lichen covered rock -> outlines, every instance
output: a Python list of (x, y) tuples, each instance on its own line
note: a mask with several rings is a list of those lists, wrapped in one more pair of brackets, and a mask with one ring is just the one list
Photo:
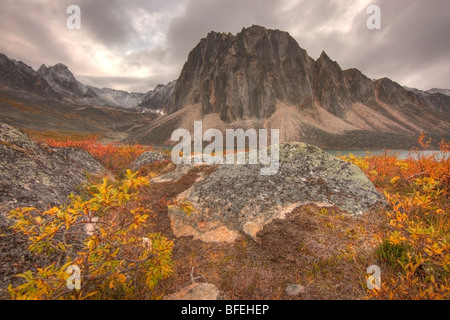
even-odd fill
[(282, 219), (296, 207), (311, 203), (327, 207), (334, 207), (353, 215), (359, 215), (375, 206), (384, 204), (384, 200), (370, 181), (357, 166), (334, 157), (318, 148), (302, 143), (280, 144), (280, 160), (278, 174), (266, 176), (260, 174), (261, 165), (222, 165), (206, 179), (199, 181), (179, 196), (179, 201), (190, 202), (195, 210), (189, 214), (180, 207), (172, 206), (169, 211), (173, 231), (176, 236), (191, 236), (204, 241), (233, 242), (242, 231), (257, 240), (257, 233), (268, 223), (275, 219)]
[(75, 187), (86, 181), (86, 173), (95, 173), (104, 171), (103, 166), (96, 161), (90, 154), (82, 150), (71, 148), (44, 148), (20, 131), (8, 125), (0, 123), (0, 223), (6, 212), (17, 207), (28, 207), (47, 208), (51, 205), (57, 205), (66, 201), (69, 194), (74, 191)]

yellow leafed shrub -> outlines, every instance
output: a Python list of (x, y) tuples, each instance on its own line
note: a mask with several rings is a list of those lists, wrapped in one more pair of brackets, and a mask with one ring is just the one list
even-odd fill
[[(172, 275), (172, 251), (173, 243), (158, 233), (145, 234), (143, 230), (150, 212), (139, 203), (137, 195), (140, 188), (148, 184), (148, 179), (141, 177), (127, 169), (127, 174), (121, 181), (113, 183), (104, 177), (102, 183), (94, 184), (87, 188), (88, 196), (71, 196), (69, 205), (52, 208), (44, 212), (38, 212), (33, 208), (22, 208), (12, 211), (9, 217), (15, 220), (14, 230), (27, 236), (31, 243), (29, 250), (34, 253), (51, 255), (56, 260), (52, 265), (32, 271), (28, 271), (20, 275), (25, 281), (22, 285), (8, 288), (12, 299), (86, 299), (133, 298), (136, 293), (143, 288), (153, 289), (159, 281)], [(80, 269), (80, 288), (68, 288), (68, 278), (74, 274), (67, 271), (70, 265)]]

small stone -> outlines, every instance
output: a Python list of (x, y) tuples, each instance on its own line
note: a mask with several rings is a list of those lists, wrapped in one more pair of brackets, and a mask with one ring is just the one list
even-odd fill
[(303, 286), (295, 284), (288, 286), (285, 291), (288, 296), (297, 296), (304, 293), (305, 292), (305, 288)]

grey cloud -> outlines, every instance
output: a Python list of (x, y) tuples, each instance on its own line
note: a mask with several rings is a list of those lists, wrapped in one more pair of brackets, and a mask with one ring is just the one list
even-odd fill
[(19, 59), (35, 67), (43, 63), (44, 59), (50, 61), (69, 63), (72, 62), (68, 48), (62, 45), (57, 39), (53, 37), (53, 33), (48, 23), (47, 24), (50, 15), (48, 11), (37, 2), (30, 1), (26, 3), (19, 1), (6, 0), (6, 3), (2, 3), (2, 8), (0, 12), (0, 33), (4, 33), (3, 39), (10, 37), (14, 37), (11, 46), (5, 46), (5, 40), (0, 42), (0, 51), (11, 56), (12, 58)]
[(177, 2), (172, 0), (168, 1), (148, 0), (94, 0), (63, 0), (65, 8), (71, 4), (79, 5), (82, 13), (82, 26), (87, 29), (91, 36), (99, 42), (110, 47), (119, 47), (124, 46), (138, 42), (140, 38), (139, 32), (133, 27), (132, 22), (136, 17), (140, 9), (150, 13), (165, 12), (177, 5)]
[(280, 5), (277, 1), (261, 0), (219, 0), (215, 1), (205, 0), (192, 0), (187, 3), (186, 7), (185, 14), (172, 20), (167, 36), (167, 40), (171, 55), (172, 60), (179, 65), (185, 61), (190, 50), (203, 38), (211, 31), (238, 33), (242, 28), (257, 24), (270, 28), (274, 28), (278, 27), (276, 13), (279, 11)]
[(143, 67), (156, 62), (163, 64), (159, 67), (164, 67), (169, 63), (168, 56), (168, 50), (160, 46), (155, 47), (155, 48), (147, 50), (143, 50), (135, 51), (125, 55), (125, 59), (128, 66), (139, 67)]
[(85, 0), (83, 1), (75, 1), (73, 4), (79, 5), (82, 13), (82, 27), (87, 28), (94, 38), (98, 41), (108, 46), (116, 46), (127, 43), (129, 41), (136, 35), (130, 23), (130, 18), (129, 13), (126, 9), (126, 2), (117, 0), (99, 0), (91, 1)]
[[(433, 87), (450, 87), (450, 64), (448, 60), (450, 45), (448, 31), (450, 27), (450, 7), (447, 0), (375, 0), (371, 3), (381, 6), (382, 30), (369, 31), (366, 27), (367, 12), (365, 7), (354, 17), (349, 30), (333, 29), (333, 25), (340, 22), (354, 2), (327, 0), (174, 0), (165, 1), (153, 0), (62, 0), (58, 1), (28, 0), (3, 0), (0, 15), (0, 35), (5, 41), (0, 42), (0, 52), (37, 67), (42, 63), (53, 64), (60, 62), (67, 64), (72, 70), (91, 76), (89, 81), (98, 81), (98, 86), (110, 84), (115, 87), (132, 88), (146, 91), (159, 83), (164, 83), (177, 78), (190, 50), (211, 31), (238, 33), (242, 28), (255, 24), (288, 31), (313, 58), (318, 58), (321, 51), (325, 51), (345, 69), (355, 67), (372, 78), (387, 76), (401, 84), (426, 89)], [(100, 78), (98, 70), (90, 70), (83, 65), (89, 57), (80, 56), (79, 52), (65, 46), (62, 37), (71, 36), (64, 24), (67, 18), (65, 11), (70, 4), (79, 5), (82, 10), (82, 34), (102, 46), (115, 56), (123, 60), (122, 70), (145, 68), (152, 71), (152, 77), (126, 79), (115, 77)], [(148, 30), (136, 30), (135, 24), (141, 12), (161, 13), (164, 18)], [(165, 35), (160, 43), (150, 43), (156, 40), (151, 37), (152, 33)], [(138, 84), (143, 78), (145, 83)]]
[[(448, 61), (448, 54), (450, 50), (450, 39), (448, 33), (450, 29), (450, 7), (447, 0), (428, 1), (424, 0), (403, 1), (397, 0), (379, 0), (372, 3), (380, 6), (381, 12), (382, 30), (372, 30), (366, 29), (366, 20), (368, 16), (365, 8), (357, 14), (348, 33), (338, 31), (322, 37), (318, 42), (322, 43), (323, 49), (344, 68), (356, 67), (371, 77), (376, 78), (387, 76), (403, 85), (415, 86), (421, 89), (427, 89), (433, 86), (450, 87), (450, 65)], [(437, 74), (437, 65), (441, 66)]]

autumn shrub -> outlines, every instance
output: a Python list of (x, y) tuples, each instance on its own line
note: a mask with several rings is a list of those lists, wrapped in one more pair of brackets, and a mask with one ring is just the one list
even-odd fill
[(130, 167), (131, 164), (143, 153), (151, 149), (152, 148), (146, 148), (140, 145), (122, 145), (118, 143), (106, 144), (99, 143), (97, 136), (91, 136), (84, 139), (69, 139), (61, 140), (52, 138), (45, 140), (45, 143), (53, 147), (72, 147), (81, 149), (86, 151), (99, 161), (104, 167), (114, 173), (118, 173)]
[[(390, 206), (381, 212), (386, 219), (389, 228), (382, 236), (382, 241), (376, 249), (376, 253), (382, 261), (386, 261), (393, 269), (388, 278), (383, 278), (383, 285), (380, 291), (370, 291), (371, 295), (380, 298), (403, 299), (450, 299), (449, 275), (450, 271), (450, 226), (449, 209), (450, 205), (449, 194), (450, 160), (448, 156), (449, 144), (443, 141), (440, 145), (440, 153), (436, 152), (425, 154), (418, 150), (412, 150), (408, 158), (403, 160), (386, 154), (382, 156), (366, 156), (362, 158), (352, 156), (342, 157), (346, 160), (358, 165), (384, 194)], [(423, 134), (419, 138), (419, 143), (423, 149), (429, 148), (430, 142)]]
[[(25, 282), (15, 287), (10, 285), (8, 289), (12, 299), (133, 299), (141, 290), (152, 290), (160, 281), (172, 275), (172, 253), (173, 243), (158, 233), (146, 233), (146, 225), (150, 211), (139, 202), (138, 194), (140, 189), (148, 184), (148, 179), (127, 170), (126, 176), (120, 181), (114, 183), (105, 178), (100, 182), (87, 187), (87, 196), (70, 196), (70, 204), (40, 212), (34, 208), (20, 208), (11, 212), (9, 216), (15, 222), (12, 228), (15, 232), (25, 235), (31, 243), (29, 249), (32, 253), (49, 255), (55, 261), (50, 265), (33, 271), (31, 270), (19, 275)], [(79, 268), (81, 275), (79, 289), (67, 287), (70, 268)]]

